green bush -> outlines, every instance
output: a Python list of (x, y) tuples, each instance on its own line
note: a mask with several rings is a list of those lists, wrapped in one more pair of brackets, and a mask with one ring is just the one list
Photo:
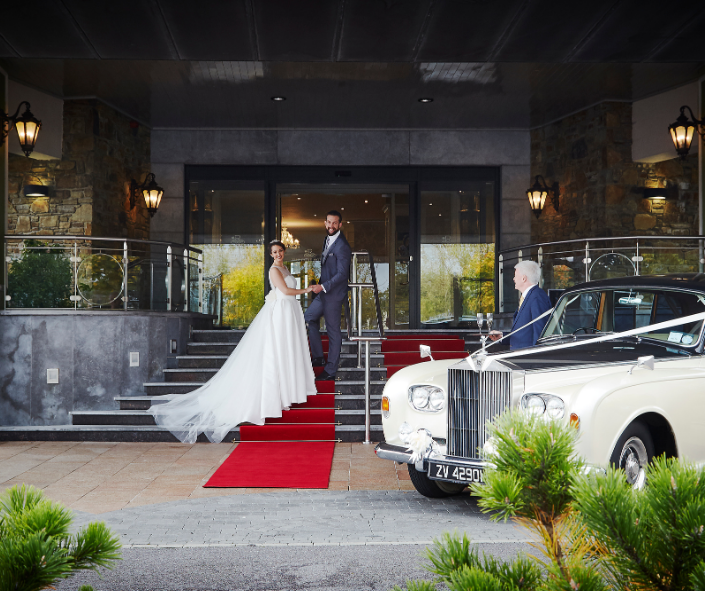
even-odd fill
[[(72, 292), (72, 272), (71, 263), (63, 252), (57, 252), (48, 248), (44, 250), (36, 250), (27, 248), (24, 252), (21, 259), (13, 262), (9, 267), (7, 292), (11, 297), (8, 307), (17, 308), (63, 308), (72, 306), (70, 299)], [(36, 247), (40, 245), (37, 241), (27, 241), (26, 247)]]
[(623, 472), (610, 468), (603, 474), (587, 470), (575, 453), (576, 430), (569, 426), (516, 412), (502, 415), (491, 428), (496, 448), (488, 459), (494, 465), (485, 472), (485, 485), (475, 485), (472, 490), (483, 512), (491, 512), (493, 520), (513, 519), (531, 531), (542, 556), (529, 559), (522, 555), (510, 562), (501, 563), (488, 556), (480, 557), (466, 536), (446, 535), (427, 551), (428, 564), (426, 568), (453, 591), (518, 591), (526, 589), (553, 591), (622, 591), (653, 590), (666, 591), (705, 590), (705, 475), (702, 470), (676, 459), (658, 458), (649, 466), (648, 483), (644, 490), (635, 490), (625, 480)]
[(0, 497), (0, 591), (37, 591), (48, 588), (59, 579), (64, 579), (81, 570), (96, 570), (100, 567), (112, 568), (112, 562), (120, 559), (120, 542), (102, 522), (91, 523), (73, 535), (68, 532), (73, 518), (70, 510), (45, 498), (42, 491), (31, 486), (19, 485), (6, 490)]

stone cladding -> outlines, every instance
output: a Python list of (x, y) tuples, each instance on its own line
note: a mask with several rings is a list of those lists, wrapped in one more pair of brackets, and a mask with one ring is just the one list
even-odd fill
[[(698, 173), (697, 154), (689, 155), (684, 162), (678, 158), (656, 163), (636, 163), (632, 161), (632, 104), (622, 102), (605, 102), (531, 132), (531, 184), (537, 174), (543, 175), (549, 185), (556, 181), (560, 184), (560, 201), (558, 214), (552, 204), (547, 204), (539, 219), (532, 218), (532, 243), (578, 238), (641, 235), (698, 235)], [(644, 188), (666, 187), (674, 198), (666, 202), (643, 199)]]
[[(71, 100), (64, 103), (62, 160), (37, 160), (13, 154), (9, 156), (8, 226), (7, 235), (19, 234), (48, 235), (81, 235), (149, 239), (150, 218), (143, 199), (138, 199), (135, 209), (129, 208), (129, 183), (132, 178), (142, 182), (150, 166), (150, 130), (138, 124), (98, 100)], [(30, 184), (49, 185), (49, 198), (25, 197), (23, 187)]]

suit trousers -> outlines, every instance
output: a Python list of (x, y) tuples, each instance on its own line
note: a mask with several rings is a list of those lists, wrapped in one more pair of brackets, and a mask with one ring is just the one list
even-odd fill
[(321, 292), (313, 301), (305, 313), (305, 320), (307, 324), (312, 358), (323, 357), (323, 352), (320, 331), (320, 318), (325, 317), (327, 335), (329, 340), (329, 348), (325, 370), (329, 375), (335, 375), (338, 369), (342, 344), (341, 321), (341, 313), (344, 300), (340, 299), (331, 299), (329, 295)]

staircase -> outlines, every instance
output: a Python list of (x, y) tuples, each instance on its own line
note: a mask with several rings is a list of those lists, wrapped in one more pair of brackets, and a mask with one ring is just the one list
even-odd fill
[[(164, 381), (144, 383), (144, 395), (115, 397), (116, 409), (97, 411), (73, 411), (72, 424), (46, 427), (4, 428), (0, 435), (1, 439), (87, 441), (131, 441), (138, 442), (177, 441), (170, 432), (155, 425), (153, 417), (146, 412), (154, 399), (169, 394), (179, 395), (191, 392), (210, 379), (224, 363), (244, 334), (245, 330), (194, 330), (185, 355), (176, 357), (175, 368), (164, 369)], [(407, 365), (423, 361), (419, 354), (419, 344), (430, 345), (435, 359), (452, 359), (464, 357), (479, 346), (477, 331), (390, 331), (386, 334), (387, 340), (371, 344), (371, 437), (373, 441), (383, 440), (380, 408), (382, 391), (389, 377)], [(365, 407), (364, 368), (357, 368), (357, 344), (344, 340), (336, 381), (317, 382), (319, 393), (335, 394), (335, 438), (341, 441), (364, 441)], [(240, 429), (236, 427), (223, 441), (240, 440)], [(317, 374), (323, 368), (314, 368)], [(207, 441), (202, 435), (198, 441)], [(327, 344), (324, 340), (324, 352)]]

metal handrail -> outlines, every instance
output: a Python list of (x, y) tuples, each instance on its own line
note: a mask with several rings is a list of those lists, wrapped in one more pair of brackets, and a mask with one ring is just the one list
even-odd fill
[(169, 246), (173, 248), (185, 249), (202, 255), (202, 250), (190, 246), (172, 242), (125, 238), (87, 236), (67, 235), (5, 235), (5, 241), (14, 240), (62, 241), (88, 241), (111, 242), (122, 242)]
[[(166, 257), (165, 264), (167, 269), (166, 286), (166, 294), (167, 310), (172, 311), (176, 309), (172, 295), (172, 265), (183, 263), (183, 270), (185, 290), (183, 311), (189, 311), (190, 303), (190, 294), (189, 261), (197, 262), (199, 279), (198, 310), (193, 310), (203, 313), (203, 294), (202, 285), (203, 263), (203, 250), (173, 242), (126, 238), (72, 235), (28, 235), (20, 234), (4, 236), (4, 253), (2, 293), (3, 301), (8, 301), (8, 277), (7, 270), (9, 261), (8, 254), (8, 245), (19, 243), (20, 249), (37, 250), (62, 248), (72, 254), (70, 260), (73, 265), (73, 294), (70, 298), (76, 311), (83, 296), (78, 294), (77, 272), (79, 259), (78, 254), (79, 243), (84, 245), (80, 247), (96, 248), (93, 243), (115, 243), (115, 247), (110, 246), (98, 247), (101, 251), (115, 252), (114, 258), (122, 255), (120, 263), (123, 276), (118, 297), (122, 296), (122, 309), (128, 311), (128, 270), (148, 260), (152, 268), (150, 291), (150, 307), (153, 301), (153, 270), (155, 258), (145, 258), (138, 261), (129, 261), (130, 245), (166, 246)], [(34, 241), (45, 243), (41, 246), (23, 246), (23, 241)], [(142, 249), (137, 248), (132, 252), (141, 252)], [(45, 244), (50, 241), (57, 244)]]
[(638, 235), (636, 236), (602, 237), (575, 239), (560, 241), (537, 243), (523, 245), (501, 250), (496, 253), (499, 255), (504, 255), (508, 253), (542, 247), (549, 246), (566, 244), (602, 242), (629, 240), (670, 240), (675, 241), (694, 240), (705, 241), (705, 235), (685, 236), (658, 236)]
[[(365, 344), (365, 435), (364, 444), (371, 444), (371, 367), (370, 344), (374, 341), (385, 340), (380, 301), (373, 256), (366, 250), (352, 252), (353, 259), (352, 264), (352, 280), (348, 285), (352, 290), (353, 308), (356, 312), (358, 335), (352, 337), (349, 309), (346, 302), (346, 320), (349, 339), (358, 343), (358, 368), (362, 367), (361, 356), (361, 343)], [(364, 337), (362, 329), (362, 289), (372, 289), (374, 294), (378, 336)], [(357, 255), (368, 255), (371, 277), (371, 283), (361, 283), (357, 281)]]

